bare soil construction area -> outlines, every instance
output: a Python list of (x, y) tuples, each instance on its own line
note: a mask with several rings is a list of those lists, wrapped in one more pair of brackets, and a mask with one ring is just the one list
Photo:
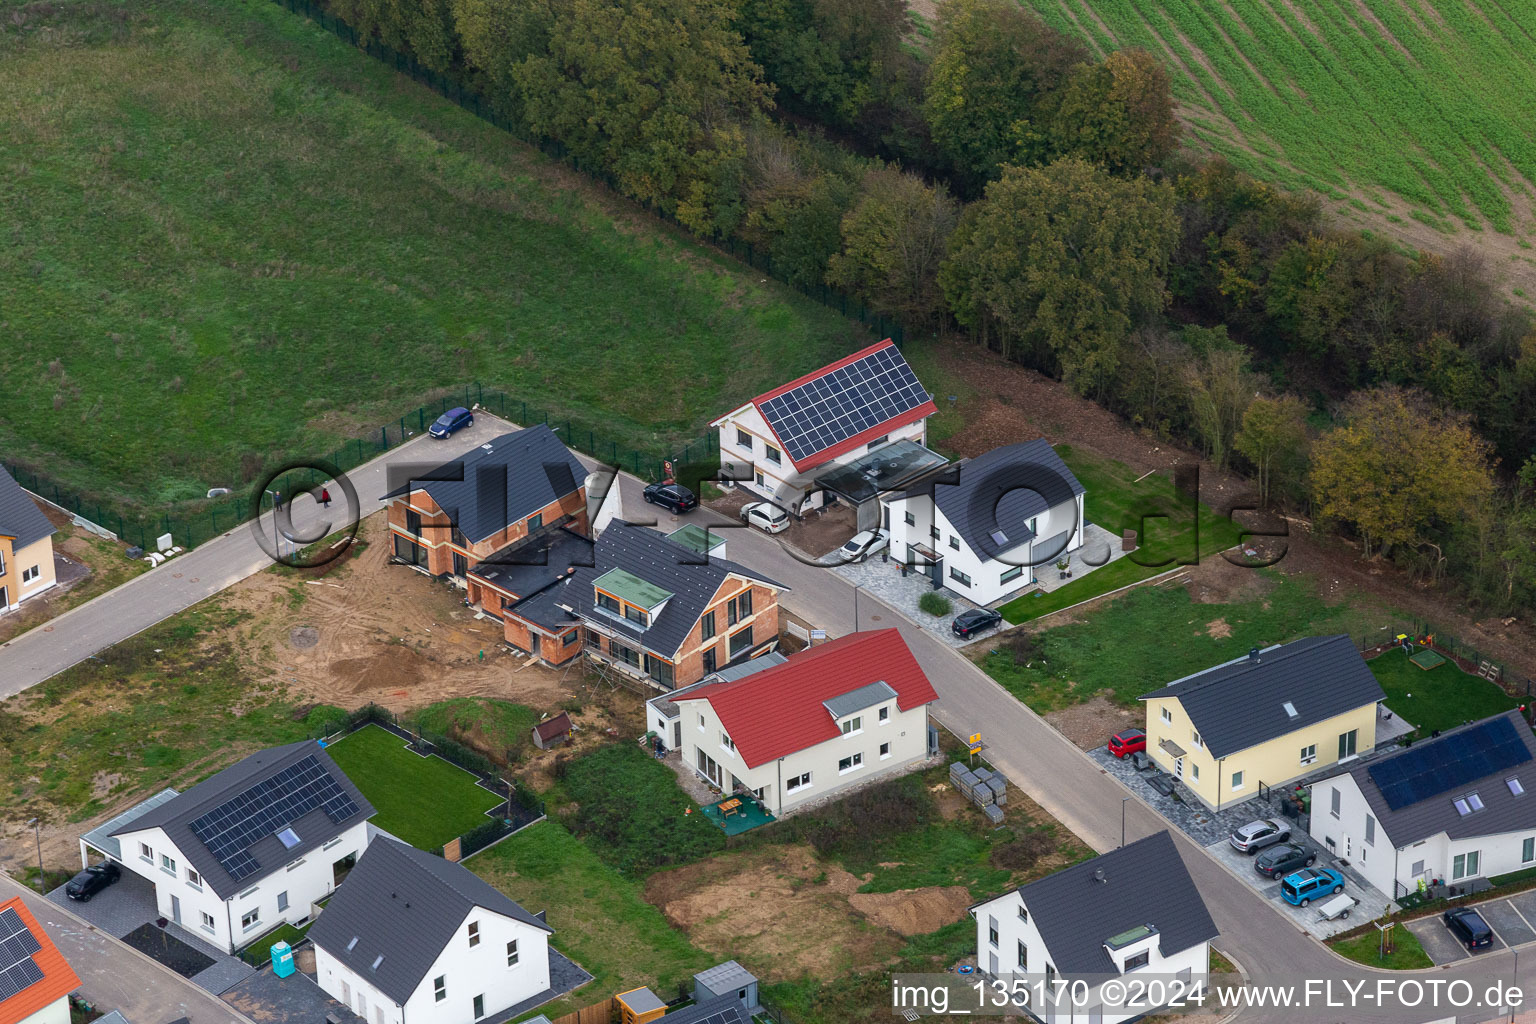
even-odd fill
[(961, 918), (971, 900), (964, 886), (932, 887), (891, 893), (863, 894), (856, 892), (865, 880), (819, 858), (809, 846), (789, 845), (715, 857), (708, 861), (657, 873), (647, 881), (645, 896), (700, 947), (720, 956), (736, 956), (749, 961), (764, 980), (783, 981), (808, 975), (876, 969), (900, 949), (902, 937), (927, 933)]

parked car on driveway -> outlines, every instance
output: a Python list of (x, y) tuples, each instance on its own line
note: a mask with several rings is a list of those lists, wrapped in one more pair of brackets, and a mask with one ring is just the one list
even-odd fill
[(1459, 907), (1443, 912), (1442, 917), (1446, 926), (1470, 951), (1491, 946), (1493, 939), (1492, 929), (1473, 907)]
[(1278, 843), (1287, 842), (1291, 837), (1290, 827), (1275, 819), (1261, 819), (1248, 823), (1237, 830), (1230, 836), (1229, 843), (1240, 852), (1252, 854), (1265, 847)]
[(1135, 752), (1144, 752), (1146, 748), (1146, 732), (1139, 728), (1129, 728), (1121, 731), (1113, 735), (1108, 742), (1107, 749), (1110, 754), (1122, 759)]
[(888, 545), (889, 535), (884, 529), (878, 529), (861, 531), (843, 545), (840, 551), (840, 557), (846, 562), (860, 561), (872, 554), (883, 549)]
[(673, 483), (657, 483), (648, 485), (644, 490), (643, 495), (645, 501), (661, 506), (679, 515), (698, 506), (697, 498), (691, 490), (679, 484)]
[(1316, 861), (1316, 853), (1300, 845), (1292, 843), (1284, 843), (1271, 846), (1255, 857), (1254, 866), (1258, 873), (1272, 879), (1281, 878), (1302, 868), (1311, 867)]
[(1287, 902), (1300, 907), (1307, 907), (1313, 900), (1325, 895), (1342, 893), (1344, 886), (1344, 879), (1341, 873), (1332, 869), (1304, 868), (1285, 877), (1281, 884), (1281, 896)]
[(469, 409), (462, 407), (457, 407), (447, 411), (430, 426), (428, 432), (431, 437), (441, 439), (447, 438), (460, 429), (473, 425), (473, 415)]
[(88, 867), (73, 877), (65, 886), (65, 893), (68, 898), (88, 903), (92, 896), (110, 886), (120, 878), (121, 871), (118, 865), (111, 861), (105, 861), (99, 864)]
[(761, 529), (770, 534), (776, 534), (788, 529), (791, 524), (790, 516), (782, 509), (768, 502), (755, 502), (744, 505), (740, 512), (740, 519), (749, 525)]
[(969, 638), (989, 628), (999, 625), (1002, 620), (1001, 614), (993, 609), (985, 608), (974, 608), (966, 611), (955, 617), (952, 623), (952, 630), (955, 635), (964, 638)]

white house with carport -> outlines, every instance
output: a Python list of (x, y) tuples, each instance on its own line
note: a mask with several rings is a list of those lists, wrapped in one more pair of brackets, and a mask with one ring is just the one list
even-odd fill
[[(839, 495), (835, 480), (823, 480), (892, 445), (889, 462), (898, 469), (882, 468), (882, 462), (857, 468), (884, 477), (884, 486), (895, 486), (896, 476), (946, 461), (925, 448), (927, 419), (937, 408), (894, 343), (888, 338), (758, 396), (711, 422), (718, 431), (722, 474), (797, 516), (823, 506)], [(875, 526), (880, 509), (873, 493), (849, 501), (861, 510), (860, 529)]]
[(1516, 709), (1352, 766), (1349, 770), (1312, 784), (1310, 834), (1331, 852), (1347, 860), (1379, 890), (1395, 898), (1437, 882), (1464, 889), (1485, 878), (1536, 866), (1536, 739)]
[(550, 992), (549, 925), (459, 864), (381, 836), (374, 841), (353, 871), (352, 883), (336, 893), (307, 935), (316, 948), (316, 978), (321, 988), (372, 1024), (471, 1024), (491, 1016), (506, 1020), (511, 1009)]
[(732, 680), (715, 682), (669, 698), (678, 709), (683, 759), (713, 785), (728, 793), (749, 793), (775, 816), (880, 776), (894, 775), (929, 756), (928, 707), (938, 696), (897, 629), (849, 634), (790, 657), (784, 663)]
[(120, 817), (107, 840), (117, 843), (116, 853), (97, 844), (124, 868), (153, 883), (159, 913), (227, 953), (240, 949), (282, 923), (298, 924), (312, 916), (314, 904), (334, 891), (368, 843), (367, 819), (376, 811), (315, 741), (308, 740), (256, 752), (186, 791), (166, 798), (164, 792)]
[(1104, 982), (1135, 976), (1181, 979), (1191, 986), (1204, 984), (1209, 974), (1210, 942), (1219, 933), (1170, 835), (1165, 830), (1019, 887), (969, 908), (976, 922), (978, 969), (993, 980), (1025, 975), (1048, 991), (1056, 980), (1070, 984), (1080, 980), (1087, 995), (1054, 1007), (1034, 999), (1028, 1010), (1046, 1024), (1117, 1024), (1142, 1017), (1144, 1009), (1127, 1012), (1122, 999), (1103, 989)]
[(1047, 441), (1039, 439), (1003, 447), (930, 473), (904, 489), (882, 498), (892, 557), (930, 576), (935, 587), (943, 586), (980, 605), (990, 605), (1027, 589), (1037, 582), (1038, 569), (1064, 558), (1083, 545), (1085, 489)]

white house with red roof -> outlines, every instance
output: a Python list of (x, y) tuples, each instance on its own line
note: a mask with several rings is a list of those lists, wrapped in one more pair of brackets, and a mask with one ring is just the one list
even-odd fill
[(928, 705), (939, 698), (897, 629), (856, 633), (813, 647), (778, 664), (743, 677), (704, 684), (666, 697), (679, 710), (682, 758), (703, 777), (726, 792), (749, 792), (776, 816), (879, 776), (897, 773), (928, 756)]
[[(845, 492), (871, 477), (926, 469), (945, 460), (924, 449), (927, 419), (937, 408), (893, 342), (888, 338), (761, 395), (710, 423), (718, 429), (722, 464), (741, 485), (798, 515), (827, 503), (831, 495), (842, 494), (856, 504), (875, 496), (874, 491), (862, 498)], [(891, 468), (874, 459), (870, 467), (858, 467), (840, 487), (837, 473), (891, 445)]]

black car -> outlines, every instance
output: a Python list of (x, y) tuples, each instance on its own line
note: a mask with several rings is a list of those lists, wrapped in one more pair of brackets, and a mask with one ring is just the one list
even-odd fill
[(952, 623), (952, 630), (955, 635), (964, 638), (969, 638), (986, 629), (994, 627), (1001, 623), (1002, 617), (1000, 613), (988, 608), (977, 608), (966, 611), (955, 617)]
[(1259, 854), (1254, 860), (1255, 869), (1261, 874), (1272, 879), (1281, 878), (1305, 867), (1310, 867), (1316, 862), (1316, 853), (1291, 842), (1270, 847)]
[(106, 861), (100, 864), (90, 866), (73, 877), (65, 886), (65, 893), (69, 898), (83, 902), (88, 902), (92, 896), (116, 882), (120, 878), (121, 872), (116, 862)]
[(1493, 939), (1493, 931), (1476, 910), (1470, 907), (1462, 907), (1445, 911), (1442, 916), (1446, 926), (1470, 951), (1491, 946)]
[(655, 483), (647, 486), (644, 490), (644, 499), (648, 502), (664, 507), (675, 513), (681, 514), (697, 507), (698, 499), (692, 491), (682, 485), (674, 483)]

